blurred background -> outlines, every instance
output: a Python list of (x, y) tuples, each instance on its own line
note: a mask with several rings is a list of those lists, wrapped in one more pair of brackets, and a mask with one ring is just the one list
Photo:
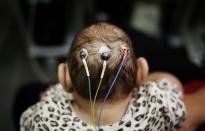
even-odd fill
[(205, 81), (205, 1), (201, 0), (0, 0), (0, 92), (0, 131), (13, 131), (18, 130), (18, 121), (21, 114), (28, 106), (38, 101), (39, 92), (43, 91), (51, 84), (57, 82), (57, 66), (59, 62), (64, 62), (74, 35), (83, 28), (95, 22), (107, 22), (112, 23), (120, 27), (126, 31), (132, 40), (136, 56), (142, 56), (148, 59), (150, 67), (150, 71), (166, 71), (174, 74), (184, 83), (186, 92), (194, 91), (189, 85), (199, 85)]

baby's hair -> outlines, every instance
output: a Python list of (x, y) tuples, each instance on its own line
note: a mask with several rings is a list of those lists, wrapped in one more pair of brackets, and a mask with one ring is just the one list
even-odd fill
[(110, 57), (107, 61), (107, 66), (99, 93), (97, 99), (101, 101), (104, 97), (111, 83), (114, 78), (123, 54), (122, 46), (126, 46), (128, 49), (128, 53), (126, 61), (115, 85), (111, 92), (110, 97), (115, 97), (120, 98), (118, 97), (126, 96), (132, 91), (136, 84), (136, 77), (137, 67), (135, 62), (136, 58), (133, 51), (131, 41), (124, 31), (117, 27), (111, 24), (105, 23), (97, 23), (86, 28), (77, 34), (74, 39), (72, 43), (70, 51), (68, 55), (68, 61), (67, 61), (72, 84), (76, 90), (78, 94), (84, 98), (89, 99), (89, 94), (88, 89), (87, 78), (85, 70), (82, 61), (80, 57), (80, 50), (83, 48), (87, 49), (88, 53), (87, 62), (90, 73), (90, 76), (92, 88), (92, 97), (96, 92), (98, 83), (99, 83), (102, 67), (103, 60), (99, 51), (100, 47), (104, 46), (108, 47), (111, 51)]

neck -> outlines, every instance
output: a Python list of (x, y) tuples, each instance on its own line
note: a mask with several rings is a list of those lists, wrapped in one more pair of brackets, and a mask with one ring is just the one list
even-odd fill
[[(109, 124), (118, 121), (126, 112), (129, 102), (131, 98), (132, 94), (131, 93), (127, 96), (122, 98), (116, 99), (114, 100), (116, 101), (108, 101), (104, 104), (103, 109), (101, 116), (101, 124)], [(93, 123), (92, 121), (92, 117), (91, 106), (89, 101), (84, 99), (76, 93), (74, 91), (73, 95), (75, 100), (73, 104), (74, 109), (77, 115), (86, 122), (89, 123)], [(98, 119), (98, 114), (99, 114), (102, 103), (102, 101), (97, 101), (95, 105), (96, 114), (97, 114), (95, 118), (96, 122)]]

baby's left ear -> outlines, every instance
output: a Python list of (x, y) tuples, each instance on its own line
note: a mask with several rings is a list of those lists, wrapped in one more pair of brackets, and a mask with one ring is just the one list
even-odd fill
[(149, 67), (146, 59), (142, 57), (141, 57), (136, 60), (137, 66), (137, 78), (136, 82), (137, 80), (137, 85), (139, 85), (144, 84), (147, 80), (149, 71)]
[(59, 81), (63, 86), (66, 91), (71, 92), (72, 84), (71, 83), (70, 76), (67, 64), (61, 63), (60, 65), (59, 63), (58, 70), (58, 77)]

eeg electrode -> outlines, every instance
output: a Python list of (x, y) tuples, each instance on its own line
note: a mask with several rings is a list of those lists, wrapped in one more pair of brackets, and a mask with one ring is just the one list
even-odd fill
[(111, 53), (111, 49), (106, 46), (101, 46), (103, 47), (100, 47), (98, 52), (101, 54), (101, 58), (104, 60), (108, 60), (110, 57)]
[(81, 59), (87, 59), (88, 55), (88, 53), (87, 49), (83, 48), (82, 48), (80, 52), (80, 55)]
[(111, 55), (111, 49), (106, 46), (103, 46), (99, 48), (99, 52), (101, 55), (101, 57), (103, 61), (103, 68), (101, 74), (101, 78), (103, 78), (105, 72), (106, 66), (107, 65), (106, 62), (110, 57)]
[(86, 71), (86, 74), (89, 78), (90, 75), (87, 64), (86, 60), (88, 56), (88, 52), (87, 49), (83, 48), (82, 48), (80, 52), (80, 58), (82, 59), (83, 63), (84, 66)]

